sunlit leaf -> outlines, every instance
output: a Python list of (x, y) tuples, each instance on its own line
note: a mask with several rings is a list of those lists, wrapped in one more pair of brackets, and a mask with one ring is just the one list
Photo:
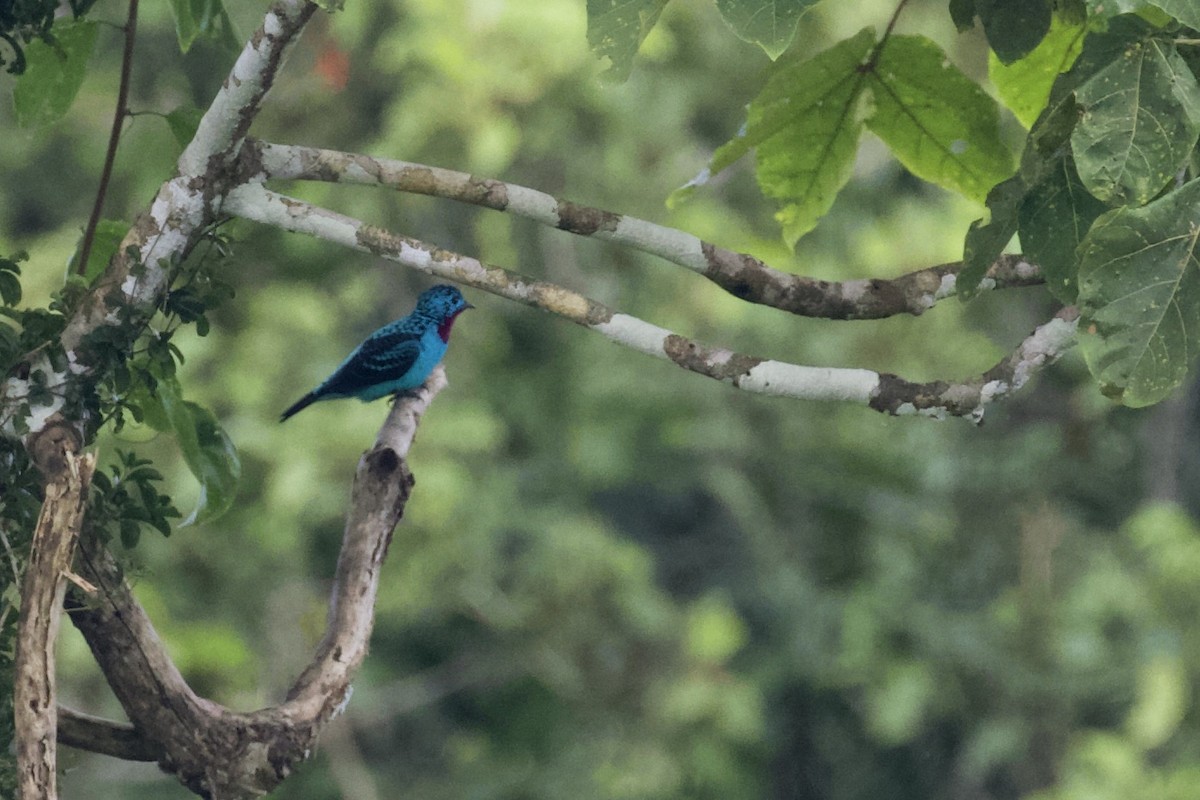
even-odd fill
[(869, 129), (887, 143), (901, 163), (917, 176), (982, 202), (990, 188), (1007, 177), (1014, 169), (1013, 156), (1000, 138), (998, 105), (981, 87), (958, 70), (938, 45), (921, 36), (894, 36), (888, 40), (868, 78), (874, 100), (874, 113), (865, 121)]
[(1049, 32), (1037, 47), (1023, 58), (1006, 65), (993, 53), (989, 54), (989, 77), (996, 88), (1001, 100), (1027, 128), (1031, 126), (1047, 103), (1052, 85), (1059, 74), (1069, 69), (1079, 54), (1088, 28), (1084, 23), (1065, 23), (1055, 17)]
[(13, 101), (17, 123), (22, 126), (38, 126), (53, 123), (62, 117), (70, 107), (83, 82), (87, 64), (95, 45), (97, 26), (94, 22), (77, 22), (54, 26), (55, 46), (39, 39), (28, 44), (25, 51), (27, 61), (26, 70), (16, 81), (13, 91)]
[(1143, 207), (1112, 211), (1098, 219), (1080, 247), (1079, 296), (1083, 352), (1091, 371), (1105, 393), (1129, 406), (1143, 406), (1159, 401), (1183, 381), (1200, 343), (1200, 262), (1195, 251), (1200, 232), (1194, 211), (1200, 201), (1200, 179)]
[(714, 174), (735, 161), (751, 148), (757, 148), (757, 177), (764, 194), (788, 203), (777, 215), (783, 224), (785, 237), (793, 243), (814, 227), (818, 219), (830, 208), (838, 192), (850, 177), (865, 114), (870, 110), (864, 99), (864, 79), (859, 67), (876, 41), (872, 29), (867, 29), (810, 59), (782, 64), (750, 106), (745, 131), (715, 151), (709, 170)]
[(717, 0), (717, 7), (739, 38), (760, 45), (772, 59), (777, 58), (791, 43), (799, 20), (807, 10), (815, 4), (817, 0)]

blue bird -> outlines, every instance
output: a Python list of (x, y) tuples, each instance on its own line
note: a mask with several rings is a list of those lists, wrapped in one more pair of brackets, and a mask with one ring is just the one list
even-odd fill
[(413, 312), (377, 330), (353, 350), (328, 378), (282, 413), (280, 421), (284, 421), (315, 402), (332, 399), (354, 397), (365, 402), (420, 387), (445, 354), (452, 325), (459, 313), (474, 306), (467, 302), (457, 288), (449, 285), (437, 285), (420, 294)]

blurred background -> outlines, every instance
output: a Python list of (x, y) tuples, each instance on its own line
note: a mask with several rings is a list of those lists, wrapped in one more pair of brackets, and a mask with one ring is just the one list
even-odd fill
[[(450, 383), (424, 420), (409, 462), (418, 480), (383, 573), (375, 636), (347, 713), (329, 728), (315, 757), (275, 793), (296, 800), (633, 798), (1008, 799), (1195, 798), (1200, 784), (1200, 724), (1191, 696), (1200, 674), (1200, 535), (1195, 392), (1135, 413), (1100, 398), (1075, 353), (989, 413), (982, 428), (746, 394), (619, 347), (556, 318), (468, 290), (476, 309), (459, 320), (446, 364)], [(584, 0), (400, 0), (356, 3), (311, 22), (253, 130), (258, 137), (423, 162), (517, 182), (576, 201), (669, 224), (788, 270), (829, 279), (889, 276), (960, 258), (963, 233), (982, 208), (916, 181), (867, 138), (851, 185), (819, 228), (789, 253), (746, 162), (671, 213), (662, 202), (736, 132), (771, 63), (759, 48), (736, 40), (709, 1), (671, 2), (625, 84), (607, 82), (587, 46)], [(185, 338), (184, 393), (215, 410), (240, 450), (244, 473), (234, 510), (210, 524), (144, 537), (131, 553), (136, 589), (189, 681), (205, 696), (243, 711), (279, 702), (320, 636), (353, 469), (386, 413), (386, 404), (322, 403), (281, 427), (277, 414), (330, 371), (364, 334), (407, 311), (429, 279), (380, 260), (297, 236), (235, 223), (235, 252), (218, 270), (238, 296), (215, 314), (210, 336)], [(698, 340), (793, 363), (885, 369), (915, 380), (967, 378), (989, 367), (1054, 310), (1043, 289), (1000, 292), (967, 306), (949, 300), (922, 317), (849, 323), (802, 319), (740, 302), (681, 268), (495, 212), (360, 187), (297, 185), (280, 189), (406, 235), (553, 281)], [(0, 103), (0, 252), (28, 248), (26, 302), (40, 305), (61, 282), (93, 199), (116, 94), (121, 34), (105, 27), (81, 94), (63, 125), (22, 131)], [(202, 41), (181, 58), (166, 4), (142, 5), (131, 107), (156, 113), (209, 102), (232, 62), (232, 54)], [(131, 220), (172, 172), (179, 148), (162, 118), (137, 115), (122, 140), (106, 216)], [(63, 750), (63, 798), (182, 798), (192, 796), (156, 768)], [(803, 20), (792, 51), (802, 57), (891, 16), (893, 2), (825, 3)], [(65, 626), (59, 663), (64, 702), (96, 714), (121, 715), (79, 635)], [(932, 36), (970, 76), (987, 73), (983, 40), (954, 32), (943, 0), (912, 0), (898, 30)], [(100, 443), (102, 457), (130, 447), (157, 459), (186, 514), (197, 491), (171, 440), (133, 427)], [(265, 3), (227, 4), (243, 38), (256, 27)], [(91, 18), (122, 22), (126, 4), (101, 0)]]

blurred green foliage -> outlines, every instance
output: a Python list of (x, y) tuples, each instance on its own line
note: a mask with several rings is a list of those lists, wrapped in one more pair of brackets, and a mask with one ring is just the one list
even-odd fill
[[(830, 798), (1188, 798), (1200, 774), (1200, 726), (1191, 701), (1200, 672), (1200, 549), (1197, 429), (1187, 397), (1141, 413), (1112, 407), (1089, 385), (1082, 359), (1073, 354), (976, 429), (748, 395), (625, 350), (557, 320), (474, 292), (447, 359), (450, 384), (425, 417), (410, 462), (418, 482), (384, 569), (374, 642), (347, 712), (307, 766), (276, 793), (289, 798)], [(917, 182), (869, 140), (859, 152), (852, 181), (795, 255), (787, 250), (747, 167), (670, 213), (662, 202), (734, 134), (769, 62), (762, 50), (731, 35), (714, 6), (672, 3), (646, 38), (628, 83), (600, 82), (580, 0), (413, 0), (349, 4), (335, 16), (317, 15), (277, 82), (255, 135), (462, 168), (673, 225), (790, 270), (831, 279), (891, 275), (961, 257), (962, 233), (981, 207)], [(239, 492), (224, 517), (137, 545), (136, 590), (196, 690), (245, 710), (277, 702), (319, 638), (353, 467), (385, 414), (384, 404), (329, 403), (280, 428), (278, 411), (327, 373), (364, 333), (404, 312), (428, 280), (364, 255), (238, 223), (233, 255), (218, 268), (237, 296), (210, 314), (208, 337), (178, 332), (183, 395), (213, 410), (241, 456)], [(978, 374), (1047, 315), (1051, 303), (1040, 289), (941, 305), (922, 317), (845, 324), (801, 319), (742, 303), (674, 266), (499, 214), (421, 198), (337, 186), (296, 184), (286, 191), (406, 234), (554, 280), (660, 324), (750, 353), (803, 363), (883, 369), (921, 380)], [(99, 170), (118, 70), (119, 36), (103, 25), (78, 100), (54, 134), (17, 130), (2, 107), (0, 253), (33, 252), (22, 268), (27, 303), (38, 305), (61, 285)], [(133, 108), (162, 113), (207, 103), (231, 60), (221, 46), (199, 37), (179, 64), (176, 20), (165, 6), (146, 3), (140, 25)], [(181, 146), (167, 122), (144, 114), (127, 126), (107, 213), (131, 218), (170, 171)], [(63, 797), (170, 798), (190, 796), (156, 768), (64, 753)], [(810, 56), (867, 25), (887, 24), (891, 2), (821, 5), (800, 20), (794, 49)], [(133, 449), (155, 460), (179, 509), (195, 506), (197, 484), (170, 438), (133, 423), (100, 444), (102, 455)], [(942, 3), (913, 4), (897, 31), (922, 32), (976, 79), (989, 69), (982, 34), (957, 35)], [(66, 629), (59, 664), (65, 702), (95, 713), (120, 716), (79, 637)], [(233, 29), (252, 30), (263, 3), (229, 8)]]

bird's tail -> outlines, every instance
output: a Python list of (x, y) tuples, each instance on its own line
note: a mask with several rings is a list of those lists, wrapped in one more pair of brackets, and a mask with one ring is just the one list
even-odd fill
[(319, 399), (318, 395), (314, 392), (309, 392), (282, 413), (280, 418), (280, 422), (284, 422), (289, 418), (310, 405), (314, 402)]

